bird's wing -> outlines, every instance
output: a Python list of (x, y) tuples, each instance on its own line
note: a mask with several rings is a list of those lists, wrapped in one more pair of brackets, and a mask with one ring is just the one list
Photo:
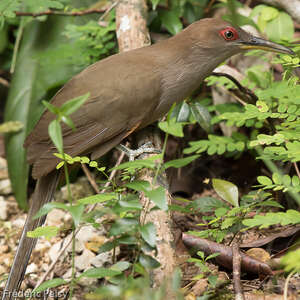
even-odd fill
[[(116, 55), (92, 65), (70, 80), (54, 97), (51, 102), (54, 105), (59, 106), (71, 99), (90, 92), (90, 98), (71, 116), (76, 128), (75, 132), (63, 123), (62, 128), (64, 142), (64, 152), (72, 156), (93, 153), (93, 157), (102, 155), (116, 145), (134, 129), (145, 123), (151, 113), (159, 103), (160, 79), (156, 71), (155, 63), (149, 63), (143, 59), (137, 59), (139, 52), (132, 52)], [(24, 145), (27, 149), (29, 163), (33, 163), (33, 178), (39, 178), (54, 169), (58, 161), (52, 154), (56, 151), (48, 135), (48, 124), (54, 119), (54, 115), (48, 111), (46, 111), (32, 132), (27, 138)]]

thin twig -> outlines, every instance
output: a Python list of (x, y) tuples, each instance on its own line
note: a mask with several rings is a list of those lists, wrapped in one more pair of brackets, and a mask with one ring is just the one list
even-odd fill
[[(66, 239), (69, 237), (70, 237), (70, 238), (66, 243), (62, 249), (60, 251), (57, 256), (53, 261), (47, 270), (43, 275), (36, 285), (35, 288), (36, 289), (40, 284), (44, 282), (46, 278), (53, 269), (56, 264), (58, 260), (69, 246), (73, 240), (69, 235)], [(117, 171), (117, 170), (114, 169), (111, 173), (109, 177), (109, 179), (104, 186), (104, 187), (100, 192), (100, 193), (104, 193), (105, 192), (107, 187), (111, 184), (111, 182), (115, 175)], [(119, 157), (115, 165), (115, 167), (119, 166), (122, 161), (124, 157), (125, 153), (122, 152)], [(96, 206), (98, 204), (94, 204), (89, 208), (88, 209), (86, 213), (87, 213), (91, 212)], [(74, 236), (75, 237), (76, 236), (81, 229), (82, 228), (79, 228), (75, 231)]]
[(6, 87), (9, 87), (10, 85), (10, 83), (5, 79), (0, 77), (0, 84), (1, 84)]
[(101, 193), (100, 192), (100, 191), (97, 184), (96, 184), (95, 180), (93, 176), (85, 164), (82, 163), (81, 165), (84, 172), (88, 179), (88, 180), (96, 193), (97, 194)]
[(100, 14), (105, 12), (107, 10), (101, 9), (88, 9), (86, 10), (70, 12), (62, 11), (49, 10), (37, 13), (25, 12), (15, 12), (16, 16), (20, 17), (21, 16), (25, 16), (38, 17), (48, 15), (67, 16), (82, 16), (92, 14)]
[(248, 96), (248, 98), (249, 98), (247, 102), (254, 103), (258, 100), (257, 96), (255, 95), (253, 91), (252, 91), (246, 87), (242, 85), (241, 85), (239, 81), (229, 74), (220, 72), (213, 72), (212, 75), (214, 76), (221, 77), (225, 77), (233, 82), (242, 93)]
[(296, 171), (297, 175), (299, 178), (300, 180), (300, 172), (298, 167), (297, 162), (294, 162), (293, 164)]
[(24, 25), (24, 20), (22, 17), (20, 23), (17, 33), (17, 35), (16, 40), (13, 51), (13, 55), (10, 69), (10, 73), (13, 74), (15, 69), (17, 57), (21, 41), (23, 33)]
[(239, 247), (239, 245), (237, 241), (234, 241), (232, 245), (232, 259), (233, 265), (232, 263), (233, 271), (233, 281), (235, 296), (235, 300), (244, 300), (244, 296), (242, 288), (241, 279), (241, 257)]
[(118, 0), (113, 3), (112, 4), (110, 7), (109, 6), (100, 18), (99, 17), (98, 23), (102, 21), (109, 13), (111, 10), (119, 4), (120, 0)]
[(295, 271), (291, 272), (287, 277), (284, 285), (284, 289), (283, 300), (288, 300), (288, 287), (290, 279), (295, 273)]

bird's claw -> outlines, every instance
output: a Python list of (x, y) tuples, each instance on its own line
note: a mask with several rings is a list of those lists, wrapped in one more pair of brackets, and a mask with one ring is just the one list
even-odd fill
[(141, 146), (137, 149), (134, 150), (127, 147), (121, 144), (117, 147), (120, 151), (124, 152), (128, 157), (129, 159), (129, 161), (133, 161), (139, 156), (146, 153), (151, 154), (157, 153), (161, 153), (161, 151), (157, 149), (155, 149), (151, 142), (147, 142)]

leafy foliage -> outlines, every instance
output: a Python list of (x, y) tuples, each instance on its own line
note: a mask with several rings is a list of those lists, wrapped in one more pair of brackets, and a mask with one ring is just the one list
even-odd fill
[(252, 227), (259, 226), (259, 228), (266, 228), (273, 225), (279, 224), (283, 226), (290, 225), (290, 224), (294, 225), (300, 223), (300, 214), (298, 211), (294, 210), (287, 210), (286, 212), (268, 213), (265, 215), (257, 215), (252, 219), (247, 219), (243, 220), (243, 224), (249, 228)]
[(100, 26), (96, 21), (92, 20), (85, 24), (84, 25), (68, 24), (63, 34), (69, 39), (75, 42), (76, 46), (79, 50), (82, 56), (82, 65), (89, 65), (101, 59), (113, 54), (117, 53), (117, 46), (115, 38), (115, 33), (116, 27), (114, 19), (114, 14), (110, 13), (107, 22), (104, 26)]
[(240, 152), (244, 150), (246, 145), (245, 146), (245, 142), (241, 140), (241, 136), (237, 134), (233, 134), (233, 136), (231, 137), (220, 136), (214, 135), (208, 135), (208, 140), (203, 140), (190, 142), (190, 147), (185, 149), (184, 152), (186, 154), (194, 153), (194, 152), (198, 153), (207, 152), (208, 155), (212, 155), (216, 154), (221, 155), (225, 153), (226, 152), (236, 152), (236, 151)]

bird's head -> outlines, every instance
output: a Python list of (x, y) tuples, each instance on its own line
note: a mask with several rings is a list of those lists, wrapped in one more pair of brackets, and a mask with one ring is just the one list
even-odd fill
[(210, 50), (213, 55), (217, 54), (226, 56), (230, 56), (247, 50), (257, 49), (274, 52), (293, 55), (294, 53), (291, 49), (276, 43), (254, 36), (237, 26), (234, 26), (227, 22), (220, 19), (212, 19), (203, 19), (191, 25), (191, 32), (190, 37), (195, 41), (195, 47), (199, 46), (200, 48), (205, 49), (208, 53)]

